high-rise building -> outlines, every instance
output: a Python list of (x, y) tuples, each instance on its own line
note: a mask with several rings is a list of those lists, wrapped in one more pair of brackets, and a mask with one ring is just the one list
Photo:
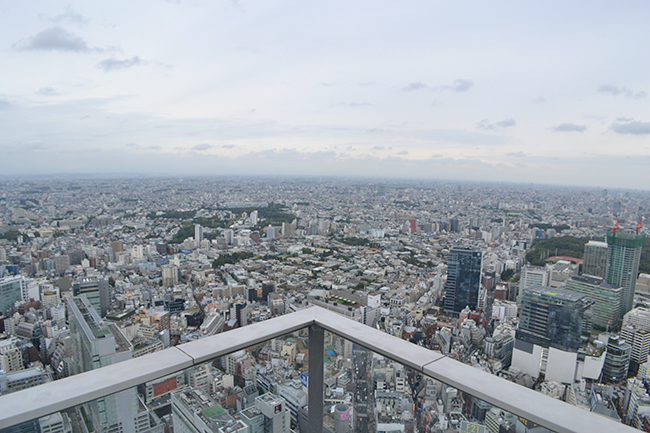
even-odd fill
[(171, 287), (177, 285), (179, 280), (179, 271), (177, 267), (169, 265), (162, 266), (162, 277), (163, 285), (167, 287)]
[(339, 403), (334, 406), (334, 421), (335, 433), (350, 433), (350, 419), (349, 408), (345, 403)]
[(163, 242), (160, 242), (156, 244), (156, 249), (159, 254), (163, 255), (167, 255), (167, 244)]
[(269, 294), (275, 292), (275, 285), (276, 284), (271, 281), (264, 281), (262, 284), (262, 296), (261, 300), (263, 304), (268, 304), (268, 300)]
[(606, 283), (603, 279), (589, 275), (584, 274), (579, 276), (574, 276), (566, 282), (566, 289), (573, 292), (583, 294), (590, 300), (594, 302), (593, 311), (592, 322), (594, 326), (603, 330), (619, 330), (621, 322), (621, 306), (623, 290), (621, 287), (615, 287)]
[(70, 259), (71, 258), (67, 255), (60, 255), (53, 257), (56, 272), (62, 274), (71, 266)]
[(107, 279), (85, 278), (80, 278), (73, 282), (73, 295), (76, 296), (84, 295), (93, 307), (100, 317), (105, 317), (110, 305), (109, 287)]
[(632, 346), (622, 339), (616, 336), (609, 337), (609, 340), (607, 346), (607, 351), (602, 373), (603, 380), (614, 382), (619, 382), (627, 378), (632, 348)]
[(641, 307), (638, 307), (625, 314), (623, 321), (623, 325), (621, 329), (621, 337), (632, 346), (631, 360), (638, 364), (644, 363), (648, 361), (648, 356), (650, 352), (650, 309)]
[(0, 369), (6, 373), (24, 370), (25, 368), (22, 353), (17, 344), (18, 340), (14, 337), (4, 340), (0, 340)]
[(121, 241), (113, 241), (115, 242), (110, 242), (109, 246), (113, 252), (115, 254), (117, 254), (119, 252), (123, 252), (124, 250), (123, 242)]
[(552, 275), (552, 267), (549, 266), (545, 267), (528, 265), (522, 268), (519, 284), (518, 301), (521, 302), (522, 294), (524, 289), (535, 285), (550, 286)]
[(234, 231), (231, 229), (227, 229), (223, 231), (223, 233), (225, 240), (226, 244), (230, 245), (233, 243), (234, 235)]
[(606, 278), (607, 264), (607, 254), (608, 246), (606, 242), (590, 240), (585, 246), (584, 249), (583, 266), (582, 273), (602, 278)]
[(255, 399), (255, 407), (265, 416), (265, 432), (274, 433), (288, 433), (290, 430), (290, 416), (288, 408), (286, 406), (286, 401), (282, 398), (270, 393), (267, 393), (260, 396)]
[(448, 261), (448, 274), (446, 286), (445, 305), (445, 313), (457, 315), (466, 307), (475, 310), (478, 305), (478, 297), (480, 288), (482, 264), (482, 251), (476, 249), (465, 247), (455, 247), (450, 250)]
[(524, 290), (521, 305), (519, 325), (516, 334), (517, 340), (522, 340), (545, 347), (554, 347), (564, 351), (577, 352), (580, 345), (582, 334), (588, 334), (591, 330), (591, 307), (593, 303), (584, 295), (563, 289), (540, 286), (532, 286)]
[[(583, 357), (579, 357), (579, 351), (583, 336), (589, 335), (591, 331), (590, 318), (592, 302), (583, 295), (566, 290), (542, 286), (533, 286), (525, 289), (522, 296), (519, 325), (515, 335), (515, 342), (512, 359), (512, 366), (536, 378), (542, 373), (545, 374), (546, 380), (564, 383), (571, 383), (582, 378), (597, 379), (600, 375), (600, 367), (593, 368), (586, 364), (592, 364), (593, 359), (588, 361)], [(602, 359), (596, 359), (593, 366), (602, 365)]]
[(199, 224), (195, 224), (195, 236), (194, 236), (197, 247), (200, 247), (201, 242), (203, 239), (203, 227)]
[(289, 223), (283, 222), (281, 232), (282, 236), (286, 237), (290, 237), (294, 236), (294, 232), (295, 233), (293, 224)]
[(515, 340), (513, 336), (507, 333), (502, 333), (495, 336), (485, 338), (484, 343), (485, 352), (489, 359), (493, 361), (492, 366), (498, 370), (507, 369), (511, 364), (513, 349)]
[(28, 288), (24, 277), (20, 276), (15, 276), (11, 277), (0, 278), (0, 315), (7, 315), (8, 310), (14, 307), (15, 302), (28, 300)]
[(607, 242), (608, 246), (607, 259), (607, 274), (606, 281), (611, 285), (623, 288), (622, 315), (633, 309), (634, 294), (636, 281), (638, 274), (642, 248), (645, 240), (645, 235), (636, 233), (632, 230), (613, 230), (607, 234)]
[[(68, 302), (68, 311), (73, 358), (73, 370), (75, 374), (81, 373), (99, 368), (132, 358), (133, 348), (117, 326), (111, 324), (107, 326), (102, 322), (93, 305), (83, 295), (71, 298)], [(92, 422), (99, 431), (105, 432), (114, 431), (135, 433), (138, 403), (135, 387), (88, 403), (85, 408), (89, 413)]]
[(242, 327), (247, 325), (248, 319), (248, 311), (246, 308), (248, 304), (246, 301), (240, 300), (234, 304), (234, 311), (235, 315), (231, 314), (231, 318), (235, 318), (237, 322), (238, 327)]

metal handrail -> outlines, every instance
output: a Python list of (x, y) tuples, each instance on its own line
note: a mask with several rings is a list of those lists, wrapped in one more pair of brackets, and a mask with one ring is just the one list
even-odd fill
[[(0, 397), (0, 429), (8, 427), (107, 396), (251, 346), (305, 328), (310, 328), (310, 337), (320, 341), (317, 348), (310, 340), (309, 350), (322, 351), (322, 330), (319, 338), (319, 329), (328, 331), (421, 373), (525, 419), (560, 433), (571, 432), (631, 432), (630, 428), (609, 418), (583, 410), (464, 364), (319, 307), (310, 307), (296, 312), (140, 357), (10, 394)], [(310, 378), (309, 405), (312, 409), (320, 401), (321, 411), (309, 411), (310, 429), (319, 418), (316, 414), (320, 412), (320, 430), (322, 430), (322, 374), (320, 383), (314, 383), (315, 377)], [(321, 371), (323, 366), (322, 357), (309, 356), (309, 371)]]

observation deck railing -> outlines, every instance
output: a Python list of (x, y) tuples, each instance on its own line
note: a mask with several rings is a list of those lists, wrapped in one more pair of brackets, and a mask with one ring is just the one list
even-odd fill
[(6, 395), (0, 397), (0, 430), (98, 399), (243, 349), (305, 328), (309, 329), (309, 354), (308, 419), (310, 432), (319, 433), (323, 431), (324, 369), (324, 331), (328, 331), (418, 372), (448, 385), (526, 420), (560, 433), (571, 432), (632, 432), (630, 428), (609, 418), (573, 406), (464, 364), (427, 349), (351, 320), (319, 307), (311, 307), (303, 310), (177, 346), (158, 352)]

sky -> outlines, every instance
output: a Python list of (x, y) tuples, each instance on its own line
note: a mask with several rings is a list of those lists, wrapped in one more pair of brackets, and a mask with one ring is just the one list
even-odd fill
[(650, 189), (650, 33), (647, 22), (650, 2), (558, 1), (531, 2), (511, 1), (282, 1), (19, 1), (0, 0), (0, 165), (0, 175), (66, 174), (326, 175), (446, 179), (580, 185), (610, 188)]

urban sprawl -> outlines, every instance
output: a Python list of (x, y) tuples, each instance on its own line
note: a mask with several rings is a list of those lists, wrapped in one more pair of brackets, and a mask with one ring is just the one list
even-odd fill
[[(83, 177), (0, 179), (0, 394), (8, 394), (316, 306), (573, 405), (650, 432), (650, 252), (643, 220), (650, 215), (650, 192), (599, 188), (382, 179), (251, 177), (88, 178)], [(83, 405), (2, 430), (16, 432), (307, 432), (309, 332), (303, 329)], [(449, 432), (544, 432), (548, 430), (328, 332), (325, 336), (324, 431)]]

